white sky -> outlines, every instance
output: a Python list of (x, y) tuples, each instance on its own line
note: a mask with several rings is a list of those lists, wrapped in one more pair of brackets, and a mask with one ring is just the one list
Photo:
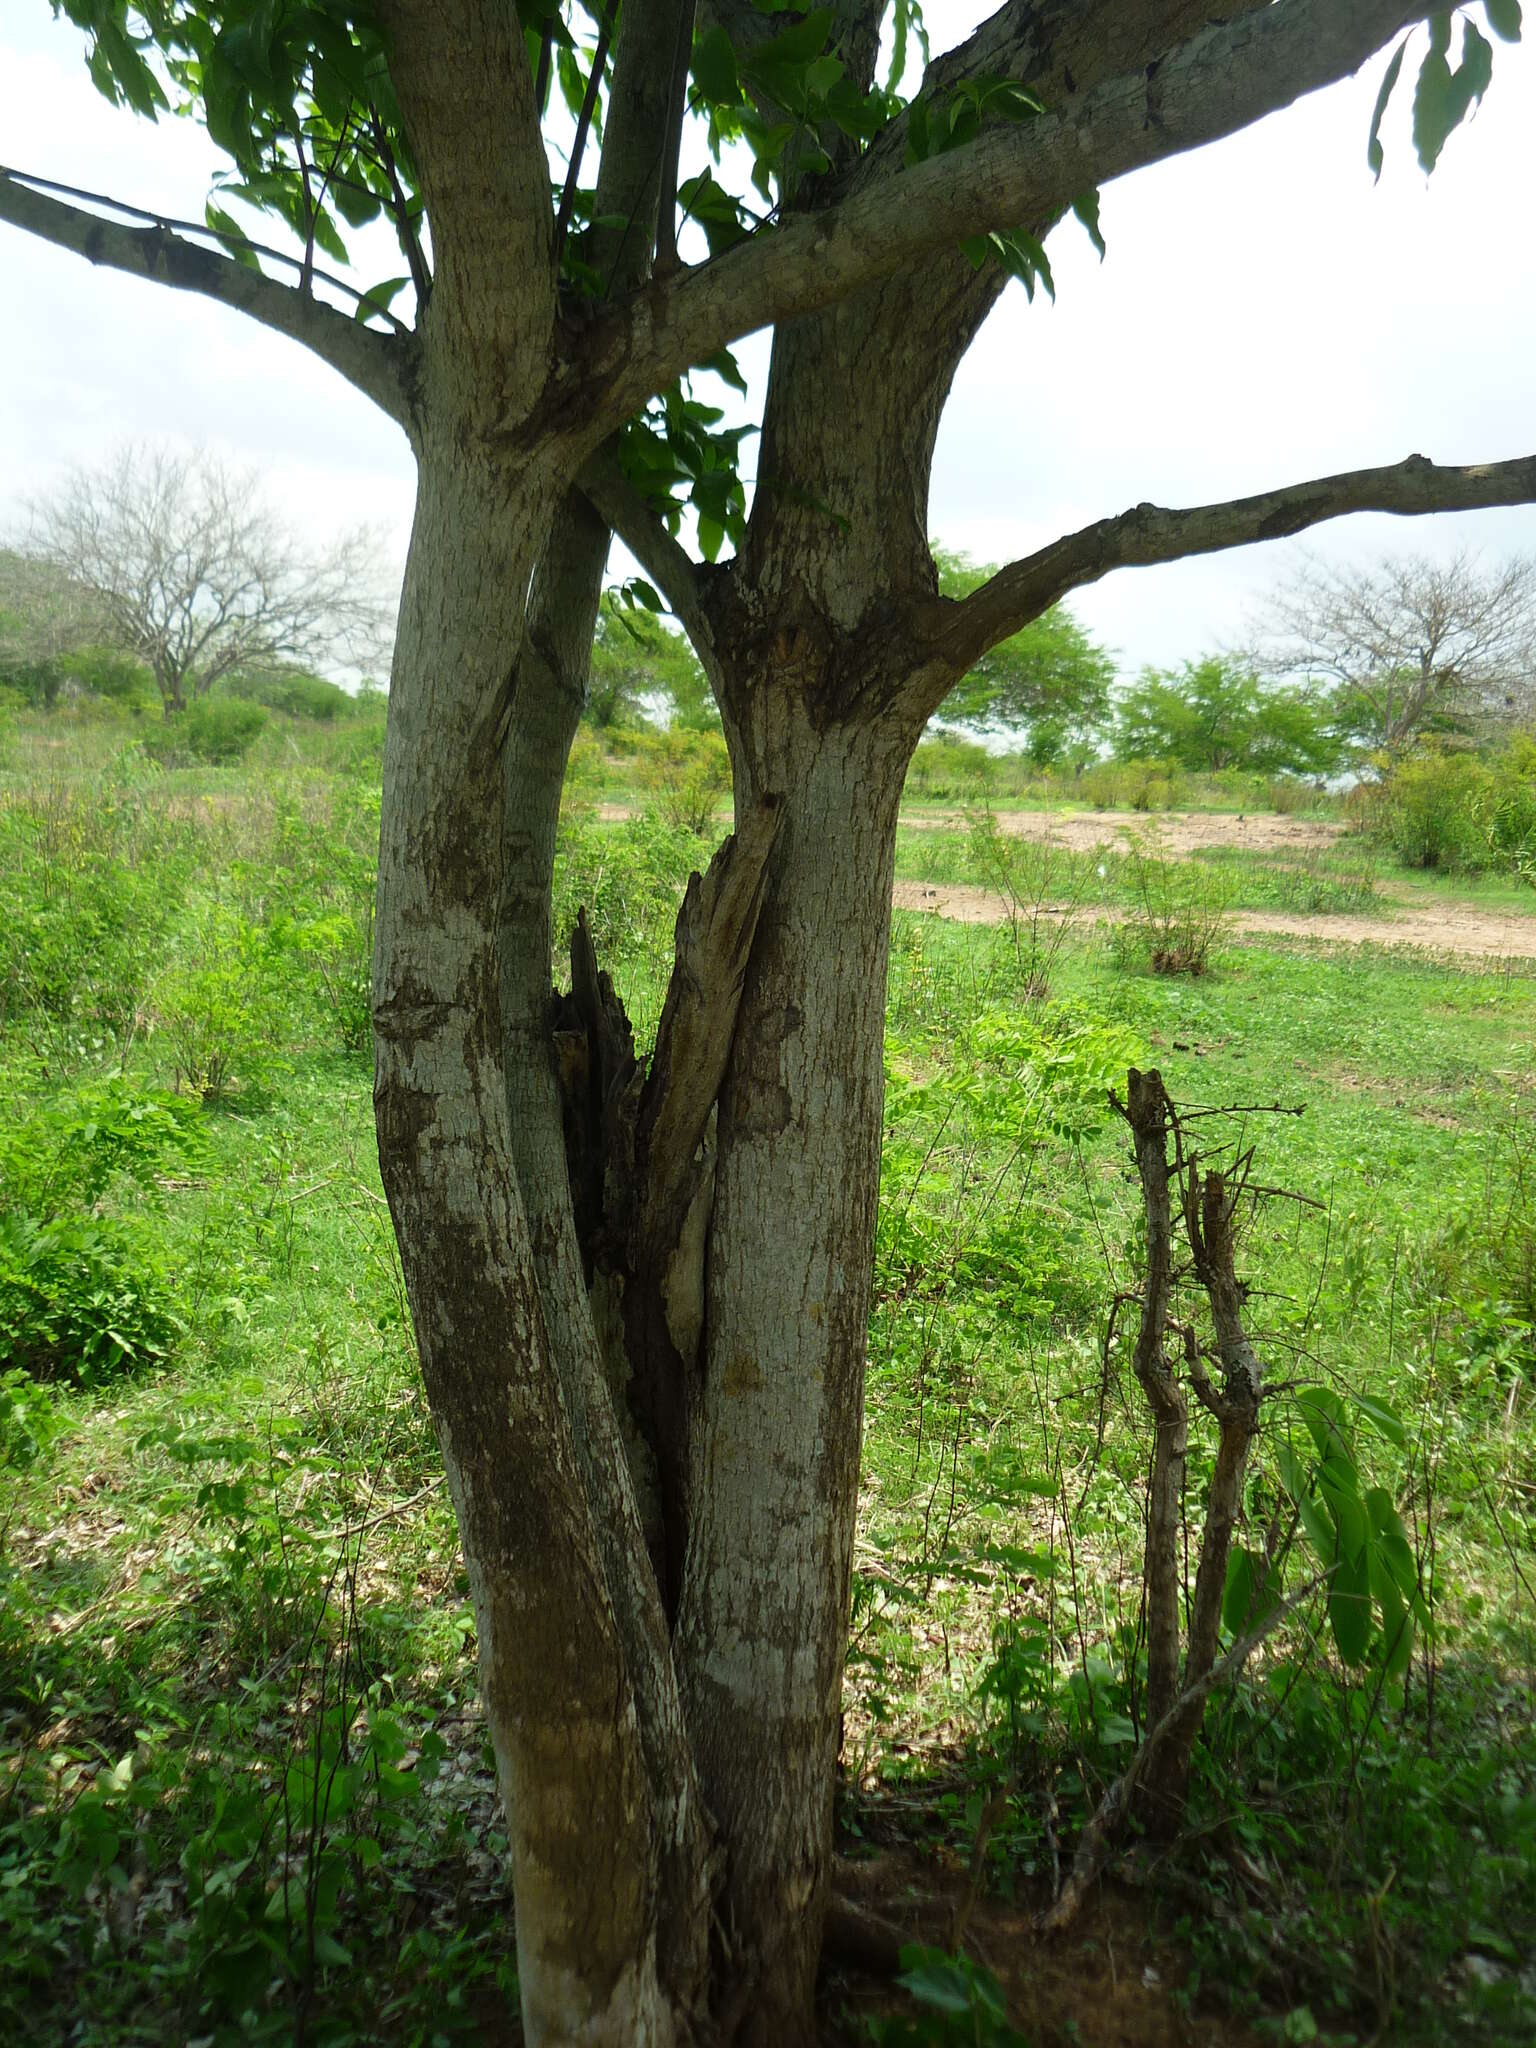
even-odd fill
[[(1364, 147), (1381, 66), (1240, 136), (1104, 190), (1105, 264), (1070, 220), (1052, 238), (1057, 304), (1012, 287), (962, 366), (941, 434), (931, 497), (934, 535), (982, 560), (1001, 561), (1139, 500), (1189, 504), (1419, 452), (1453, 463), (1536, 453), (1536, 241), (1531, 237), (1536, 64), (1529, 48), (1499, 45), (1486, 106), (1450, 143), (1432, 182), (1418, 170), (1407, 131), (1413, 58), (1386, 129), (1387, 171), (1373, 186)], [(388, 528), (402, 556), (413, 494), (412, 462), (400, 431), (307, 352), (212, 304), (112, 274), (0, 224), (0, 525), (13, 524), (66, 464), (94, 461), (123, 438), (183, 437), (261, 471), (290, 522), (317, 535), (366, 520)], [(192, 123), (146, 124), (106, 106), (85, 76), (82, 40), (40, 0), (0, 0), (0, 161), (180, 216), (199, 218), (217, 153)], [(1115, 576), (1073, 600), (1079, 615), (1131, 671), (1145, 662), (1171, 663), (1240, 637), (1255, 603), (1296, 560), (1295, 548), (1267, 548)], [(1411, 522), (1364, 516), (1316, 530), (1307, 545), (1318, 554), (1361, 561), (1394, 549), (1536, 553), (1536, 507)], [(956, 41), (987, 10), (929, 0), (935, 49)], [(399, 268), (387, 252), (362, 282)]]

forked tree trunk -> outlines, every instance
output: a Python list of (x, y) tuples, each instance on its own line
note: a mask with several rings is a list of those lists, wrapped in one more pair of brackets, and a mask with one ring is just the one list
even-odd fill
[[(380, 1159), (403, 1253), (426, 1381), (457, 1510), (477, 1617), (483, 1696), (509, 1819), (524, 2017), (531, 2042), (668, 2042), (708, 2026), (723, 2041), (807, 2043), (828, 1890), (883, 1099), (883, 1026), (896, 810), (915, 723), (818, 717), (782, 649), (737, 683), (731, 731), (743, 883), (724, 865), (679, 921), (684, 1010), (698, 972), (723, 976), (733, 1031), (723, 1046), (698, 1355), (676, 1355), (670, 1441), (640, 1443), (625, 1366), (654, 1374), (654, 1355), (615, 1360), (592, 1311), (592, 1249), (578, 1234), (560, 1086), (551, 1051), (549, 888), (558, 800), (602, 530), (538, 479), (456, 473), (424, 456), (386, 752), (387, 816), (412, 823), (382, 847), (375, 985)], [(658, 1450), (649, 1478), (671, 1483), (679, 1548), (675, 1585), (648, 1544), (635, 1467)], [(608, 1226), (645, 1207), (645, 1148), (605, 1176)], [(743, 958), (699, 951), (689, 917), (739, 932)]]

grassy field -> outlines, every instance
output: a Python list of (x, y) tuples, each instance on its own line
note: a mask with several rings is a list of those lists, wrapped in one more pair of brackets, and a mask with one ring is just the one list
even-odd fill
[[(1179, 1853), (1134, 1852), (1115, 1874), (1121, 1971), (1151, 1982), (1141, 2038), (1526, 2042), (1536, 2026), (1536, 1735), (1531, 1712), (1536, 1525), (1536, 976), (1529, 966), (1393, 950), (1391, 914), (1405, 891), (1529, 915), (1536, 896), (1487, 883), (1453, 894), (1344, 839), (1299, 861), (1216, 848), (1139, 873), (1125, 851), (1060, 853), (1048, 879), (1021, 870), (1022, 903), (1090, 902), (1119, 922), (1039, 931), (898, 911), (892, 939), (886, 1140), (844, 1760), (845, 1844), (947, 1882), (982, 1874), (974, 1929), (1042, 2041), (1122, 2039), (1096, 2026), (1097, 1922), (1071, 1948), (1061, 2018), (1028, 2006), (1029, 1954), (1001, 1949), (986, 1914), (1035, 1904), (1141, 1732), (1140, 1586), (1148, 1427), (1110, 1304), (1138, 1278), (1141, 1197), (1108, 1090), (1153, 1063), (1199, 1126), (1211, 1157), (1256, 1151), (1242, 1262), (1253, 1326), (1278, 1382), (1245, 1500), (1251, 1532), (1283, 1526), (1285, 1452), (1304, 1442), (1307, 1389), (1338, 1391), (1360, 1475), (1396, 1503), (1426, 1613), (1405, 1665), (1343, 1662), (1318, 1590), (1213, 1706)], [(492, 1776), (476, 1707), (472, 1623), (373, 1156), (366, 997), (380, 730), (372, 716), (326, 728), (275, 718), (240, 766), (154, 768), (127, 723), (63, 713), (12, 721), (0, 759), (0, 1483), (0, 2035), (42, 2042), (479, 2041), (496, 2035), (513, 1970)], [(585, 777), (561, 838), (561, 912), (584, 902), (643, 1038), (658, 1014), (680, 882), (711, 842), (611, 760)], [(1383, 942), (1345, 948), (1232, 935), (1223, 918), (1246, 906), (1373, 919)], [(1205, 973), (1153, 974), (1142, 947), (1148, 887), (1210, 931)], [(905, 829), (898, 860), (908, 882), (991, 885), (968, 832)], [(1191, 1543), (1214, 1443), (1195, 1423), (1190, 1470)], [(1314, 1574), (1294, 1514), (1279, 1566), (1298, 1591)]]

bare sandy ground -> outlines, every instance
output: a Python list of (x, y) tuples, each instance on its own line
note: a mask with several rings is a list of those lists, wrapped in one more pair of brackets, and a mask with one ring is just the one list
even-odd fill
[[(1123, 838), (1146, 840), (1167, 856), (1182, 857), (1204, 848), (1220, 847), (1260, 853), (1297, 856), (1328, 849), (1345, 829), (1340, 822), (1268, 814), (1166, 812), (998, 810), (993, 813), (1000, 830), (1012, 836), (1048, 840), (1077, 852), (1121, 844)], [(903, 815), (902, 826), (913, 829), (964, 830), (968, 821), (964, 812)]]
[[(1480, 912), (1461, 903), (1396, 909), (1386, 918), (1364, 918), (1341, 915), (1307, 915), (1256, 910), (1229, 913), (1230, 926), (1239, 934), (1303, 937), (1344, 945), (1372, 944), (1421, 950), (1429, 953), (1491, 959), (1536, 959), (1536, 917)], [(897, 881), (892, 900), (900, 909), (924, 911), (965, 923), (1001, 922), (1006, 914), (1002, 897), (977, 886)], [(1115, 922), (1124, 913), (1095, 907), (1070, 914), (1074, 923)], [(1254, 822), (1284, 824), (1291, 821), (1265, 819)]]

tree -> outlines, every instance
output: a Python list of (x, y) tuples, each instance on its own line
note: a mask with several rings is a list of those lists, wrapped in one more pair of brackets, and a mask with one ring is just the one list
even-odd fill
[[(1112, 658), (1094, 643), (1065, 606), (1054, 605), (1015, 634), (988, 650), (947, 696), (938, 715), (943, 722), (976, 729), (1001, 729), (1024, 734), (1030, 758), (1043, 765), (1058, 761), (1072, 749), (1089, 749), (1108, 712), (1115, 671)], [(997, 573), (996, 567), (979, 567), (960, 555), (935, 547), (934, 556), (942, 596), (962, 601)]]
[(1339, 765), (1343, 750), (1334, 730), (1331, 705), (1314, 688), (1267, 686), (1247, 666), (1233, 659), (1215, 656), (1188, 662), (1175, 672), (1147, 669), (1117, 705), (1112, 749), (1119, 759), (1166, 759), (1196, 773), (1238, 768), (1267, 773), (1326, 774)]
[(100, 470), (74, 469), (50, 496), (34, 506), (25, 552), (36, 565), (92, 599), (112, 641), (150, 668), (167, 713), (178, 712), (228, 674), (283, 663), (302, 664), (377, 656), (385, 635), (377, 571), (379, 540), (363, 528), (343, 536), (317, 555), (291, 536), (263, 504), (253, 478), (232, 474), (207, 453), (189, 457), (127, 447)]
[(102, 637), (107, 624), (93, 595), (49, 564), (9, 550), (0, 550), (0, 681), (22, 688), (29, 695), (50, 698), (57, 686), (57, 668), (61, 657)]
[[(1109, 569), (1287, 534), (1351, 509), (1415, 512), (1529, 499), (1536, 459), (1448, 470), (1417, 459), (1187, 511), (1138, 506), (1006, 566), (963, 600), (942, 598), (925, 534), (933, 439), (958, 360), (1010, 278), (1046, 281), (1045, 233), (1074, 204), (1093, 230), (1095, 184), (1218, 136), (1350, 71), (1431, 12), (1420, 0), (1226, 0), (1119, 0), (1088, 10), (1010, 3), (927, 70), (910, 105), (876, 81), (880, 0), (780, 16), (734, 1), (636, 0), (586, 26), (551, 0), (378, 0), (377, 8), (65, 0), (96, 31), (97, 78), (146, 113), (186, 91), (234, 162), (237, 196), (275, 211), (297, 237), (289, 252), (247, 244), (224, 212), (203, 232), (154, 218), (133, 226), (13, 173), (0, 176), (0, 218), (118, 269), (220, 300), (310, 348), (373, 398), (410, 436), (420, 477), (389, 703), (374, 974), (378, 1150), (476, 1610), (482, 1691), (508, 1814), (524, 2024), (532, 2042), (806, 2041), (827, 1902), (881, 1126), (883, 1001), (897, 809), (907, 763), (930, 716), (988, 650)], [(680, 906), (676, 966), (654, 1048), (644, 1061), (578, 924), (569, 995), (550, 1013), (550, 881), (562, 775), (579, 717), (611, 528), (617, 528), (682, 623), (712, 684), (732, 758), (737, 828)], [(730, 429), (688, 373), (736, 374), (729, 344), (767, 325), (775, 334), (751, 512)], [(1426, 162), (1486, 82), (1474, 23), (1453, 72), (1438, 11), (1416, 101)], [(401, 280), (357, 288), (321, 275), (354, 215), (392, 225), (416, 310), (394, 313)], [(679, 183), (679, 144), (690, 117), (731, 151)], [(553, 182), (540, 128), (552, 79), (572, 105)], [(1518, 28), (1513, 0), (1492, 0), (1494, 27)], [(678, 537), (691, 506), (703, 561)], [(752, 201), (722, 181), (750, 164)]]
[(1488, 573), (1464, 550), (1446, 561), (1406, 554), (1362, 570), (1313, 564), (1303, 569), (1273, 601), (1263, 636), (1262, 657), (1271, 671), (1324, 677), (1332, 684), (1339, 726), (1368, 748), (1395, 754), (1424, 734), (1464, 735), (1529, 719), (1536, 710), (1536, 558), (1514, 558)]

